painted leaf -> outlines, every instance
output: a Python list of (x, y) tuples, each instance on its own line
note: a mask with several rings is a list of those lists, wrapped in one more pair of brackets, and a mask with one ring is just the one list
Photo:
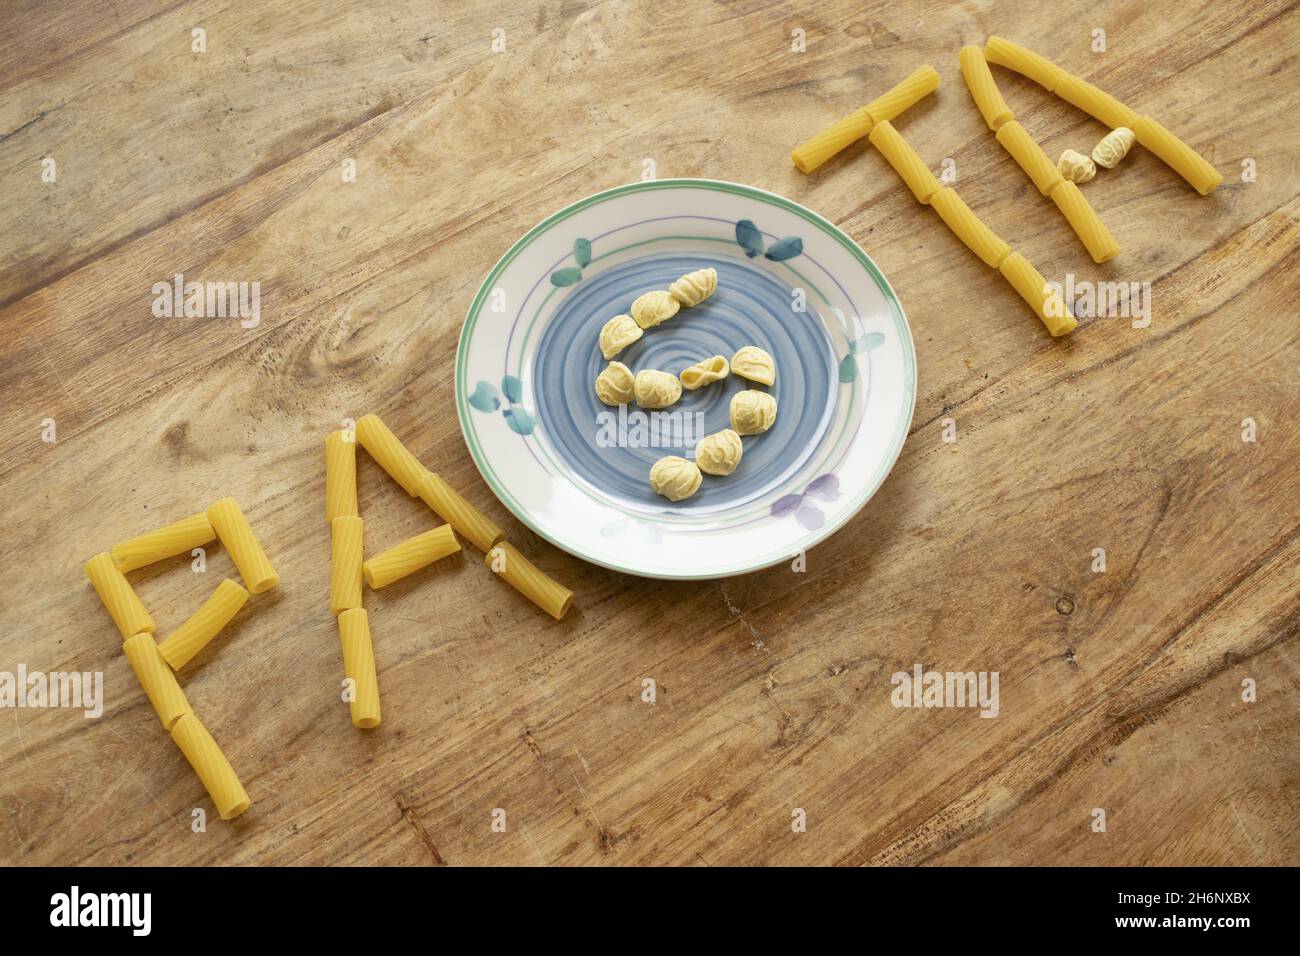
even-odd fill
[(582, 279), (582, 269), (575, 267), (566, 267), (557, 270), (551, 274), (550, 280), (554, 286), (561, 287), (572, 286)]
[(839, 365), (838, 376), (838, 380), (842, 383), (847, 383), (855, 381), (858, 371), (855, 354), (851, 352), (844, 356)]
[(591, 245), (590, 241), (584, 238), (575, 238), (573, 249), (574, 255), (579, 267), (585, 268), (591, 261)]
[(802, 502), (803, 496), (799, 494), (794, 494), (781, 497), (771, 507), (771, 514), (776, 517), (782, 517), (795, 511)]
[(535, 426), (535, 420), (526, 410), (520, 407), (503, 410), (503, 415), (511, 429), (521, 435), (531, 434)]
[(470, 405), (480, 412), (490, 412), (500, 408), (502, 402), (500, 394), (494, 386), (484, 381), (478, 381), (475, 390), (468, 398)]
[(832, 501), (838, 499), (840, 492), (840, 485), (838, 477), (834, 474), (828, 473), (815, 478), (805, 489), (805, 494), (810, 495), (825, 501)]
[(805, 503), (799, 507), (795, 514), (796, 520), (804, 527), (809, 530), (816, 530), (824, 525), (824, 514), (814, 505)]
[(885, 340), (884, 334), (879, 332), (870, 332), (855, 340), (852, 345), (852, 351), (856, 353), (866, 352), (881, 345)]
[(505, 375), (502, 380), (501, 385), (502, 390), (511, 403), (519, 403), (523, 401), (523, 387), (520, 379), (511, 375)]
[(803, 244), (801, 239), (797, 237), (788, 237), (780, 240), (772, 245), (765, 254), (766, 258), (773, 261), (784, 261), (795, 257), (801, 254), (803, 250)]
[(742, 220), (737, 222), (735, 231), (737, 243), (742, 247), (748, 257), (752, 258), (763, 252), (763, 239), (761, 233), (751, 220)]

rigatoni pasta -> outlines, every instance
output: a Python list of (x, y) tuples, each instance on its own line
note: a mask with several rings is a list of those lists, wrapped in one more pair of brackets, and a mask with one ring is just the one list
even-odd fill
[(180, 670), (187, 663), (223, 629), (248, 600), (249, 592), (233, 580), (223, 579), (214, 592), (191, 617), (158, 645), (159, 652), (174, 670)]
[(530, 562), (509, 542), (501, 541), (485, 557), (486, 565), (514, 588), (557, 620), (561, 619), (570, 607), (573, 595), (571, 591), (552, 579)]
[(363, 571), (366, 582), (372, 589), (380, 589), (413, 573), (440, 559), (460, 550), (460, 545), (450, 525), (444, 524), (425, 533), (411, 537), (390, 549), (364, 562)]
[(380, 725), (381, 711), (376, 668), (367, 614), (363, 608), (344, 610), (337, 618), (341, 644), (345, 675), (351, 683), (351, 695), (349, 701), (350, 714), (353, 725), (362, 729), (371, 729)]
[(200, 513), (151, 532), (114, 545), (110, 552), (117, 567), (124, 573), (177, 555), (186, 553), (214, 541), (216, 534), (205, 513)]
[(413, 497), (417, 496), (419, 485), (428, 471), (396, 436), (388, 428), (377, 415), (367, 414), (356, 422), (356, 438), (375, 461)]
[(123, 643), (123, 652), (129, 661), (138, 681), (165, 729), (170, 730), (177, 721), (192, 710), (171, 668), (163, 657), (152, 635), (142, 632), (129, 638)]
[(362, 604), (363, 552), (363, 520), (358, 516), (341, 515), (333, 520), (332, 525), (330, 611), (336, 614), (346, 610), (360, 608)]
[(359, 514), (357, 494), (356, 465), (356, 445), (355, 436), (350, 436), (341, 429), (328, 434), (325, 440), (326, 462), (326, 517), (328, 523), (340, 516), (355, 516)]
[(102, 552), (86, 563), (85, 572), (124, 640), (140, 633), (153, 633), (156, 629), (156, 624), (134, 590), (116, 565), (110, 553)]
[(430, 472), (424, 479), (418, 489), (419, 496), (442, 520), (448, 523), (457, 534), (466, 538), (480, 550), (485, 552), (504, 537), (504, 532), (443, 480), (438, 474)]
[(171, 737), (193, 769), (209, 795), (222, 819), (229, 820), (245, 812), (251, 804), (251, 800), (227, 759), (208, 731), (195, 715), (187, 712), (171, 728)]
[(248, 590), (253, 593), (261, 593), (274, 587), (279, 583), (279, 578), (235, 499), (226, 496), (207, 508), (207, 516), (221, 541), (228, 551)]

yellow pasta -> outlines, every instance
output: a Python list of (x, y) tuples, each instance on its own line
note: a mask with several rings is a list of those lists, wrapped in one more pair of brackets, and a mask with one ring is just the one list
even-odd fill
[(646, 409), (659, 409), (667, 407), (678, 401), (681, 395), (682, 384), (676, 376), (658, 370), (644, 369), (635, 374), (633, 393), (637, 404)]
[(1127, 127), (1120, 126), (1111, 130), (1093, 149), (1091, 155), (1093, 162), (1107, 169), (1114, 168), (1128, 153), (1136, 140), (1135, 134)]
[(693, 307), (709, 297), (716, 289), (718, 280), (715, 268), (704, 268), (684, 275), (670, 285), (669, 292), (682, 306)]
[(235, 499), (228, 497), (219, 500), (207, 509), (207, 516), (221, 541), (228, 551), (248, 590), (253, 593), (261, 593), (274, 587), (279, 583), (279, 576), (275, 571)]
[(1000, 94), (990, 71), (982, 49), (977, 46), (963, 46), (959, 52), (959, 62), (964, 79), (979, 110), (989, 128), (996, 132), (1007, 122), (1014, 119), (1014, 115)]
[(769, 386), (774, 384), (776, 373), (773, 357), (767, 352), (756, 346), (743, 346), (733, 356), (730, 363), (730, 368), (733, 373), (745, 379)]
[(741, 435), (755, 435), (766, 431), (774, 424), (777, 413), (777, 402), (771, 394), (755, 390), (744, 390), (733, 395), (729, 408), (729, 417), (732, 430)]
[(85, 572), (124, 640), (140, 633), (152, 633), (157, 629), (153, 619), (108, 552), (101, 552), (85, 564)]
[(1149, 116), (1142, 116), (1137, 119), (1131, 127), (1138, 142), (1157, 156), (1178, 173), (1202, 195), (1207, 195), (1221, 184), (1222, 176), (1210, 163)]
[(1076, 76), (1063, 72), (1053, 91), (1060, 97), (1110, 127), (1131, 127), (1139, 118), (1134, 111), (1098, 88)]
[(179, 670), (216, 636), (244, 605), (248, 599), (249, 592), (233, 580), (223, 579), (214, 592), (191, 617), (158, 645), (159, 652), (174, 670)]
[(332, 529), (330, 608), (332, 613), (358, 608), (362, 606), (363, 550), (363, 521), (360, 517), (343, 515), (334, 519)]
[(634, 376), (630, 369), (621, 362), (611, 361), (597, 377), (595, 383), (595, 390), (600, 402), (610, 406), (626, 404), (632, 400), (634, 395)]
[(977, 217), (951, 188), (944, 187), (931, 198), (931, 205), (957, 237), (988, 266), (995, 269), (1010, 251), (1010, 247)]
[(179, 554), (187, 553), (214, 540), (216, 535), (206, 515), (201, 513), (113, 546), (110, 553), (116, 566), (123, 572), (134, 570)]
[(375, 461), (413, 497), (417, 495), (418, 486), (428, 472), (419, 461), (376, 415), (368, 414), (356, 422), (356, 438)]
[(165, 729), (170, 730), (183, 715), (191, 712), (190, 706), (172, 670), (162, 655), (151, 634), (141, 633), (128, 638), (123, 645), (123, 649), (141, 686)]
[(528, 560), (509, 542), (501, 541), (486, 555), (485, 564), (518, 591), (557, 620), (561, 619), (570, 607), (573, 593), (545, 574)]
[(1077, 324), (1075, 318), (1067, 310), (1059, 295), (1047, 283), (1043, 276), (1019, 253), (1012, 252), (1000, 264), (999, 271), (1040, 318), (1054, 337), (1063, 335), (1073, 331)]
[(706, 436), (696, 444), (696, 465), (702, 472), (717, 476), (726, 476), (731, 474), (740, 463), (743, 455), (743, 447), (740, 434), (731, 429), (726, 429)]
[(931, 66), (923, 65), (893, 88), (798, 147), (791, 154), (794, 165), (803, 173), (810, 173), (843, 149), (869, 134), (876, 124), (893, 119), (919, 100), (939, 87), (941, 78)]
[(433, 511), (453, 528), (456, 533), (464, 537), (481, 550), (485, 552), (504, 537), (504, 532), (451, 487), (437, 474), (429, 473), (418, 488), (419, 496)]
[(328, 523), (340, 516), (359, 516), (356, 470), (356, 443), (342, 430), (332, 432), (325, 438), (326, 462), (326, 517)]
[(986, 61), (1004, 66), (1028, 77), (1110, 126), (1131, 128), (1138, 141), (1178, 173), (1202, 195), (1207, 195), (1221, 184), (1222, 176), (1210, 163), (1150, 117), (1139, 116), (1131, 109), (1097, 88), (1057, 67), (1049, 61), (1016, 44), (996, 36), (990, 36), (985, 47)]
[(249, 809), (251, 801), (242, 784), (224, 754), (199, 719), (190, 713), (183, 716), (171, 729), (171, 737), (193, 769), (212, 800), (221, 818), (228, 821)]
[(1065, 179), (1077, 183), (1084, 183), (1092, 180), (1096, 174), (1096, 165), (1093, 159), (1072, 149), (1065, 149), (1058, 160), (1057, 167)]
[(1035, 186), (1044, 196), (1048, 196), (1064, 179), (1059, 169), (1042, 150), (1018, 121), (1011, 120), (1004, 125), (996, 132), (995, 137), (1033, 182)]
[(869, 135), (869, 140), (904, 181), (919, 202), (929, 204), (932, 196), (942, 187), (922, 160), (888, 121), (882, 121), (876, 125)]
[(637, 325), (643, 329), (651, 328), (674, 316), (681, 309), (681, 303), (667, 291), (657, 290), (642, 294), (632, 303), (630, 314)]
[(666, 456), (657, 460), (652, 466), (649, 473), (649, 483), (653, 492), (663, 496), (672, 501), (680, 501), (693, 495), (698, 489), (702, 481), (701, 471), (696, 463), (679, 456)]
[(699, 362), (685, 369), (679, 374), (679, 378), (684, 388), (694, 390), (721, 380), (728, 376), (730, 369), (729, 363), (725, 357), (720, 355), (716, 355)]
[(380, 589), (415, 572), (442, 558), (462, 550), (450, 524), (445, 524), (426, 532), (412, 537), (364, 562), (363, 569), (366, 582), (372, 589)]
[(371, 729), (380, 725), (381, 711), (376, 668), (367, 614), (364, 609), (357, 608), (344, 611), (338, 615), (338, 622), (345, 675), (352, 683), (349, 706), (352, 725), (362, 729)]
[(1112, 259), (1119, 251), (1117, 243), (1085, 198), (1075, 182), (1063, 180), (1051, 193), (1051, 198), (1081, 240), (1094, 262), (1101, 263)]

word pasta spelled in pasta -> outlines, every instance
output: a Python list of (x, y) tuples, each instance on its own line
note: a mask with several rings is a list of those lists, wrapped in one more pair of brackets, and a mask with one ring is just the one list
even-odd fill
[(667, 498), (671, 501), (679, 501), (689, 497), (697, 491), (702, 481), (701, 469), (695, 463), (678, 456), (666, 456), (655, 462), (649, 473), (649, 482), (654, 492)]
[(736, 352), (731, 361), (730, 366), (733, 373), (749, 380), (769, 386), (774, 384), (776, 373), (774, 361), (771, 355), (764, 350), (755, 346), (745, 346)]
[(631, 306), (631, 316), (640, 328), (649, 329), (674, 316), (680, 309), (681, 303), (668, 292), (660, 290), (645, 293), (637, 298)]

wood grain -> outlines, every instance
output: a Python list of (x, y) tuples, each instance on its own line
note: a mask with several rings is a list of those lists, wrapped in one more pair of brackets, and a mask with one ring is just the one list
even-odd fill
[[(0, 863), (236, 863), (467, 864), (1300, 863), (1300, 748), (1300, 354), (1300, 196), (1294, 158), (1300, 13), (1293, 2), (1256, 2), (1190, 10), (1176, 3), (896, 4), (335, 3), (278, 1), (254, 5), (29, 3), (0, 44), (0, 394), (0, 476), (8, 518), (0, 544), (0, 669), (104, 671), (106, 706), (97, 721), (65, 708), (0, 711)], [(520, 233), (568, 201), (639, 177), (647, 157), (660, 175), (735, 179), (790, 196), (841, 224), (877, 261), (901, 296), (917, 339), (919, 393), (912, 433), (891, 478), (855, 520), (809, 555), (806, 574), (783, 567), (720, 582), (668, 583), (630, 578), (582, 563), (532, 536), (492, 497), (466, 454), (452, 408), (452, 363), (461, 320), (482, 275)], [(338, 697), (341, 652), (328, 601), (329, 530), (323, 519), (323, 435), (371, 410), (576, 596), (574, 611), (553, 623), (465, 553), (368, 596), (385, 722), (371, 733), (354, 730)], [(187, 668), (186, 694), (241, 776), (255, 804), (233, 825), (219, 822), (183, 758), (160, 732), (80, 565), (116, 541), (190, 514), (227, 493), (239, 499), (282, 577)], [(1141, 148), (1086, 188), (1122, 254), (1096, 267), (983, 125), (959, 77), (957, 48), (996, 32), (1022, 42), (1165, 124), (1224, 171), (1224, 186), (1204, 199)], [(925, 63), (939, 69), (944, 86), (896, 124), (932, 168), (953, 159), (963, 199), (1047, 275), (1152, 282), (1152, 327), (1094, 318), (1066, 341), (1050, 341), (1006, 287), (913, 200), (879, 155), (859, 145), (804, 178), (788, 162), (790, 147)], [(1001, 714), (893, 708), (889, 675), (914, 666), (999, 671)], [(192, 280), (260, 281), (262, 323), (153, 318), (151, 286), (180, 272)], [(1089, 148), (1105, 129), (1029, 82), (997, 70), (1004, 97), (1046, 152)], [(165, 635), (234, 570), (219, 548), (200, 575), (182, 558), (131, 575)], [(369, 551), (433, 526), (429, 512), (358, 456)], [(1092, 26), (1106, 29), (1108, 52), (1090, 52)], [(191, 832), (192, 808), (208, 808), (207, 832)], [(193, 27), (206, 29), (208, 53), (190, 52)], [(57, 159), (58, 182), (40, 181), (45, 156)], [(791, 832), (793, 809), (807, 811), (807, 833)], [(58, 442), (40, 441), (44, 419), (56, 420)]]

